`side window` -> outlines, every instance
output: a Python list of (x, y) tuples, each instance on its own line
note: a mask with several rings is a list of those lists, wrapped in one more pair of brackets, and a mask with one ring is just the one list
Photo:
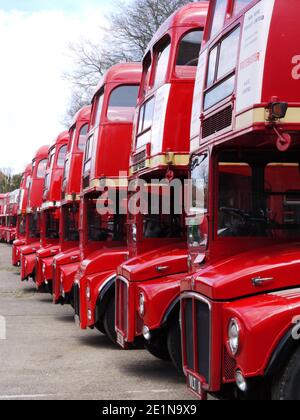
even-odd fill
[(52, 169), (54, 165), (55, 155), (55, 148), (53, 148), (50, 153), (48, 160), (49, 160), (49, 168), (51, 168)]
[(140, 109), (139, 122), (138, 132), (139, 134), (144, 132), (151, 128), (153, 120), (154, 108), (155, 102), (154, 98), (152, 98), (144, 104), (142, 108)]
[(99, 96), (98, 96), (96, 100), (97, 100), (96, 114), (95, 115), (94, 127), (97, 127), (100, 123), (100, 122), (102, 111), (104, 99), (104, 91), (101, 92)]
[(211, 87), (215, 80), (216, 67), (217, 59), (218, 48), (216, 47), (210, 52), (209, 59), (208, 69), (207, 82), (207, 87)]
[(203, 36), (203, 30), (198, 30), (190, 32), (183, 37), (179, 45), (178, 53), (176, 63), (176, 75), (179, 77), (195, 77), (196, 70), (198, 63), (199, 57)]
[(228, 0), (214, 0), (216, 1), (215, 6), (212, 24), (211, 29), (211, 38), (215, 35), (219, 32), (220, 32), (223, 27), (225, 20), (227, 6)]
[(79, 150), (84, 151), (86, 143), (86, 140), (88, 132), (89, 125), (87, 124), (85, 124), (81, 129), (79, 135), (78, 142), (78, 146)]
[(37, 173), (37, 178), (41, 179), (45, 177), (45, 175), (47, 164), (47, 159), (45, 159), (39, 162), (41, 163), (38, 164)]
[(72, 128), (74, 129), (71, 129), (70, 134), (71, 142), (72, 146), (74, 143), (74, 139), (75, 141), (77, 131), (76, 126), (76, 125)]
[(84, 168), (84, 173), (86, 173), (90, 170), (91, 166), (91, 162), (93, 145), (93, 142), (94, 134), (87, 139), (85, 151)]
[(237, 61), (239, 41), (240, 35), (240, 29), (238, 28), (226, 38), (223, 41), (220, 46), (220, 53), (218, 71), (217, 76), (218, 81), (227, 74), (235, 69)]
[(143, 63), (143, 80), (142, 82), (143, 96), (145, 96), (150, 87), (150, 82), (152, 67), (152, 59), (150, 51), (146, 56)]
[(60, 168), (64, 168), (65, 160), (67, 152), (67, 145), (65, 145), (60, 148), (58, 156), (57, 165)]
[(171, 48), (170, 40), (168, 39), (163, 45), (159, 47), (156, 53), (156, 65), (155, 74), (154, 87), (155, 89), (161, 86), (165, 81), (168, 67), (169, 59)]
[(240, 27), (238, 27), (215, 46), (210, 53), (209, 60), (206, 87), (207, 85), (207, 90), (205, 94), (204, 105), (204, 109), (206, 110), (225, 99), (233, 93), (235, 82), (235, 71), (237, 62), (240, 34)]
[(236, 15), (249, 4), (250, 4), (252, 0), (235, 0), (234, 7), (234, 11), (233, 11), (235, 15)]
[(139, 86), (121, 86), (115, 89), (114, 89), (110, 96), (107, 114), (108, 119), (111, 121), (132, 122), (134, 117), (135, 108), (137, 104), (137, 99), (139, 90)]

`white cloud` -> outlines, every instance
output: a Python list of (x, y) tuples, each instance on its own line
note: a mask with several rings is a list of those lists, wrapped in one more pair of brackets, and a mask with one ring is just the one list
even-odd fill
[(17, 11), (5, 12), (0, 10), (0, 130), (0, 167), (10, 167), (17, 171), (21, 171), (27, 163), (31, 161), (36, 149), (42, 145), (51, 143), (63, 128), (60, 123), (64, 114), (70, 92), (70, 86), (61, 78), (62, 74), (71, 64), (70, 58), (68, 54), (68, 44), (76, 41), (82, 37), (93, 39), (98, 39), (101, 34), (99, 27), (106, 23), (101, 9), (93, 8), (70, 13), (57, 10), (28, 13)]

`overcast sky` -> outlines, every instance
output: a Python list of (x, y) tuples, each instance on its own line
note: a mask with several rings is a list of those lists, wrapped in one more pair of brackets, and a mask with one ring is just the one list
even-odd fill
[(68, 46), (70, 42), (75, 42), (82, 37), (89, 38), (95, 40), (101, 38), (101, 31), (99, 27), (105, 23), (104, 15), (108, 10), (109, 0), (0, 0), (0, 134), (0, 168), (11, 168), (16, 172), (22, 171), (25, 165), (31, 161), (36, 150), (42, 145), (51, 143), (63, 128), (61, 124), (68, 101), (70, 90), (68, 83), (62, 80), (62, 74), (71, 64)]

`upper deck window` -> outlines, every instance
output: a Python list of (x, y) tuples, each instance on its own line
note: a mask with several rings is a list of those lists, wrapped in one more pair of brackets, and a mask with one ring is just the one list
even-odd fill
[(152, 67), (152, 59), (150, 51), (146, 56), (143, 63), (143, 71), (142, 86), (142, 90), (143, 96), (145, 96), (147, 92), (147, 91), (150, 87), (150, 82)]
[(233, 93), (235, 81), (235, 71), (237, 62), (240, 33), (240, 27), (238, 27), (215, 46), (211, 51), (209, 57), (207, 80), (206, 86), (208, 90), (205, 95), (204, 106), (205, 110), (215, 105), (229, 96)]
[(236, 15), (249, 4), (254, 0), (235, 0), (234, 6), (234, 10), (233, 11), (235, 15)]
[(154, 98), (152, 98), (144, 104), (140, 110), (139, 121), (138, 132), (139, 134), (144, 132), (151, 128), (153, 120), (154, 108), (155, 103)]
[(196, 70), (198, 63), (200, 51), (201, 46), (203, 37), (203, 30), (196, 30), (188, 33), (183, 37), (179, 45), (178, 53), (176, 63), (176, 75), (179, 77), (195, 77)]
[(72, 130), (70, 132), (71, 144), (73, 145), (76, 138), (77, 130), (76, 126), (74, 126)]
[(137, 100), (139, 88), (136, 84), (136, 86), (121, 86), (113, 90), (110, 96), (107, 114), (107, 116), (110, 121), (121, 122), (132, 122), (134, 117), (135, 108), (137, 104)]
[(48, 160), (49, 160), (49, 168), (52, 169), (54, 164), (55, 152), (55, 148), (53, 148), (50, 153)]
[(86, 125), (83, 125), (80, 131), (78, 141), (78, 146), (79, 150), (84, 151), (85, 149), (85, 148), (87, 137), (89, 125), (88, 124), (84, 124)]
[(211, 38), (215, 35), (219, 32), (220, 32), (223, 27), (225, 20), (227, 5), (228, 0), (216, 0), (213, 18), (211, 29)]
[(156, 52), (156, 65), (155, 74), (154, 87), (155, 89), (159, 87), (165, 83), (166, 79), (171, 48), (170, 40), (168, 37), (167, 40), (163, 42), (163, 44), (159, 46)]
[(63, 168), (65, 163), (65, 160), (67, 152), (67, 145), (65, 145), (60, 148), (57, 163), (57, 165), (59, 168)]
[(104, 99), (104, 92), (102, 89), (102, 91), (98, 97), (97, 100), (96, 115), (95, 113), (94, 127), (96, 127), (100, 124), (100, 120), (101, 118), (103, 105)]
[(47, 159), (45, 159), (41, 161), (40, 162), (37, 169), (37, 178), (41, 179), (45, 177), (45, 175), (47, 164)]
[(141, 107), (139, 117), (138, 127), (138, 131), (137, 148), (139, 148), (147, 144), (149, 141), (148, 133), (152, 126), (154, 113), (155, 102), (155, 98), (153, 97), (149, 100)]
[(84, 173), (88, 172), (90, 170), (91, 166), (91, 162), (93, 146), (93, 141), (94, 135), (92, 135), (87, 139), (85, 151), (84, 168)]

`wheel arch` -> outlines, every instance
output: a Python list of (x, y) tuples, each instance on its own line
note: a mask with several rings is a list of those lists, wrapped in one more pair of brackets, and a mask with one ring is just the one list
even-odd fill
[(178, 295), (171, 303), (168, 307), (166, 311), (162, 320), (162, 326), (163, 328), (168, 326), (180, 312), (180, 295)]
[(95, 308), (95, 321), (96, 323), (102, 321), (106, 308), (107, 305), (110, 300), (115, 293), (115, 284), (117, 276), (115, 273), (114, 275), (109, 277), (105, 283), (99, 290), (99, 292)]
[(300, 340), (293, 339), (293, 330), (295, 326), (291, 327), (281, 339), (273, 352), (271, 359), (270, 359), (265, 372), (265, 377), (272, 377), (280, 372), (286, 365), (294, 353), (300, 346)]

